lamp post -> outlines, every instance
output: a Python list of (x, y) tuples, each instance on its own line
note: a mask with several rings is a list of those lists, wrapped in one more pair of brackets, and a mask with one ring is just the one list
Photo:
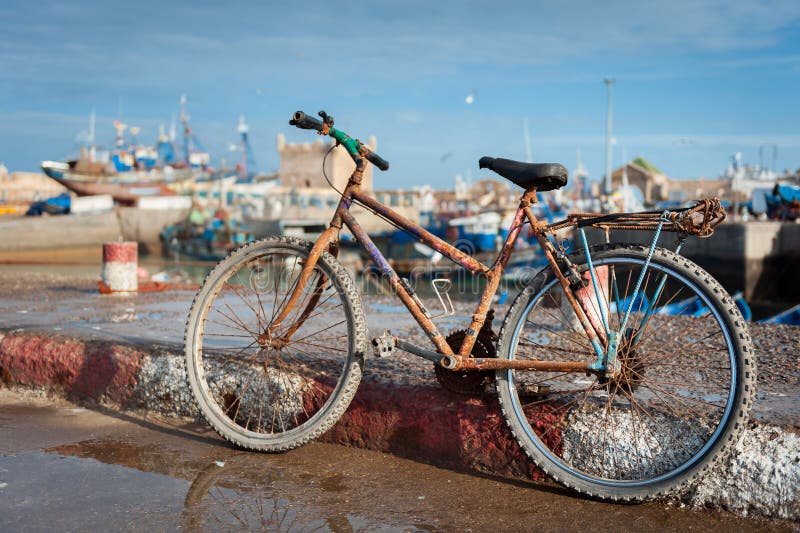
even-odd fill
[(611, 165), (612, 167), (611, 158), (612, 128), (612, 88), (616, 80), (612, 78), (604, 78), (604, 82), (607, 88), (607, 109), (606, 132), (605, 176), (604, 193), (607, 198), (612, 193)]

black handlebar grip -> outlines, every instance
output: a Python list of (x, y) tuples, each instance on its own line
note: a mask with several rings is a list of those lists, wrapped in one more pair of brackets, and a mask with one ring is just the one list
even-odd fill
[(293, 115), (292, 119), (288, 123), (301, 129), (310, 129), (320, 131), (323, 129), (323, 123), (319, 120), (307, 115), (301, 111), (296, 111)]
[(384, 159), (372, 151), (368, 150), (366, 156), (367, 160), (368, 160), (381, 170), (384, 171), (388, 170), (389, 166), (389, 162)]
[(493, 163), (494, 165), (495, 158), (486, 156), (480, 158), (479, 163), (479, 168), (482, 169), (487, 168), (492, 169)]

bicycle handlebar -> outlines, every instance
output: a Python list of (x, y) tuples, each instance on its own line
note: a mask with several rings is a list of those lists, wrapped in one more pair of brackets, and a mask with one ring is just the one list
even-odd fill
[(292, 119), (288, 123), (301, 129), (312, 129), (320, 132), (323, 128), (323, 122), (308, 115), (301, 111), (296, 111), (293, 115)]
[[(363, 156), (381, 170), (386, 171), (389, 167), (389, 162), (371, 150), (365, 145), (356, 139), (350, 138), (347, 134), (340, 130), (334, 129), (331, 124), (326, 133), (340, 143), (343, 144), (352, 157), (359, 157)], [(321, 121), (308, 115), (303, 112), (298, 110), (293, 115), (288, 124), (304, 129), (315, 130), (321, 133), (325, 128), (325, 124)], [(327, 121), (327, 115), (320, 111), (320, 114), (325, 116)]]
[(381, 170), (384, 171), (388, 170), (389, 166), (389, 162), (384, 159), (380, 156), (365, 146), (364, 148), (366, 151), (366, 158), (377, 167)]

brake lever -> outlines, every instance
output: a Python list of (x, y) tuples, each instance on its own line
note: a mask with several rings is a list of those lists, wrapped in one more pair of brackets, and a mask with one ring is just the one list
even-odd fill
[(318, 112), (318, 114), (322, 119), (324, 124), (327, 124), (328, 126), (332, 126), (334, 125), (334, 121), (333, 117), (328, 115), (324, 110), (322, 110)]

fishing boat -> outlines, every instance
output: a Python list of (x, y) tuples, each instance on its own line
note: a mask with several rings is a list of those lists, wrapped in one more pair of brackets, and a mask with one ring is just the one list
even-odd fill
[[(677, 302), (670, 303), (660, 307), (655, 311), (658, 314), (689, 316), (702, 316), (709, 312), (708, 307), (703, 304), (698, 297), (694, 297)], [(737, 307), (745, 320), (750, 321), (752, 318), (752, 312), (741, 291), (734, 293), (731, 297)]]
[(160, 234), (163, 256), (181, 256), (201, 261), (218, 261), (226, 256), (235, 248), (253, 240), (253, 235), (249, 228), (230, 216), (227, 210), (221, 208), (211, 217), (206, 217), (198, 206), (194, 206), (189, 216), (185, 221), (165, 227)]
[(95, 114), (91, 113), (88, 146), (81, 149), (78, 157), (65, 162), (55, 161), (43, 161), (41, 167), (46, 175), (80, 196), (109, 194), (120, 204), (133, 204), (140, 196), (171, 195), (182, 185), (200, 179), (213, 179), (216, 175), (211, 166), (211, 155), (203, 149), (192, 130), (185, 111), (186, 97), (181, 96), (181, 120), (184, 132), (182, 152), (176, 145), (173, 126), (170, 136), (166, 136), (162, 127), (155, 147), (139, 144), (137, 137), (140, 131), (138, 127), (131, 127), (119, 120), (115, 121), (116, 138), (114, 150), (105, 150), (95, 145)]
[(458, 236), (462, 245), (471, 246), (474, 252), (487, 251), (494, 251), (498, 246), (498, 241), (502, 242), (499, 231), (500, 229), (501, 215), (496, 212), (488, 211), (469, 216), (451, 219), (448, 224), (453, 228), (457, 228)]
[(791, 325), (800, 325), (800, 303), (776, 315), (757, 321), (761, 323)]
[(170, 167), (145, 171), (127, 171), (123, 172), (109, 171), (107, 167), (101, 164), (100, 168), (94, 171), (86, 172), (83, 168), (83, 158), (65, 163), (61, 162), (47, 161), (42, 162), (42, 169), (45, 174), (80, 196), (87, 196), (103, 194), (111, 195), (118, 203), (128, 205), (133, 204), (140, 196), (169, 195), (175, 194), (170, 185), (193, 180), (197, 174), (191, 169), (174, 169)]

